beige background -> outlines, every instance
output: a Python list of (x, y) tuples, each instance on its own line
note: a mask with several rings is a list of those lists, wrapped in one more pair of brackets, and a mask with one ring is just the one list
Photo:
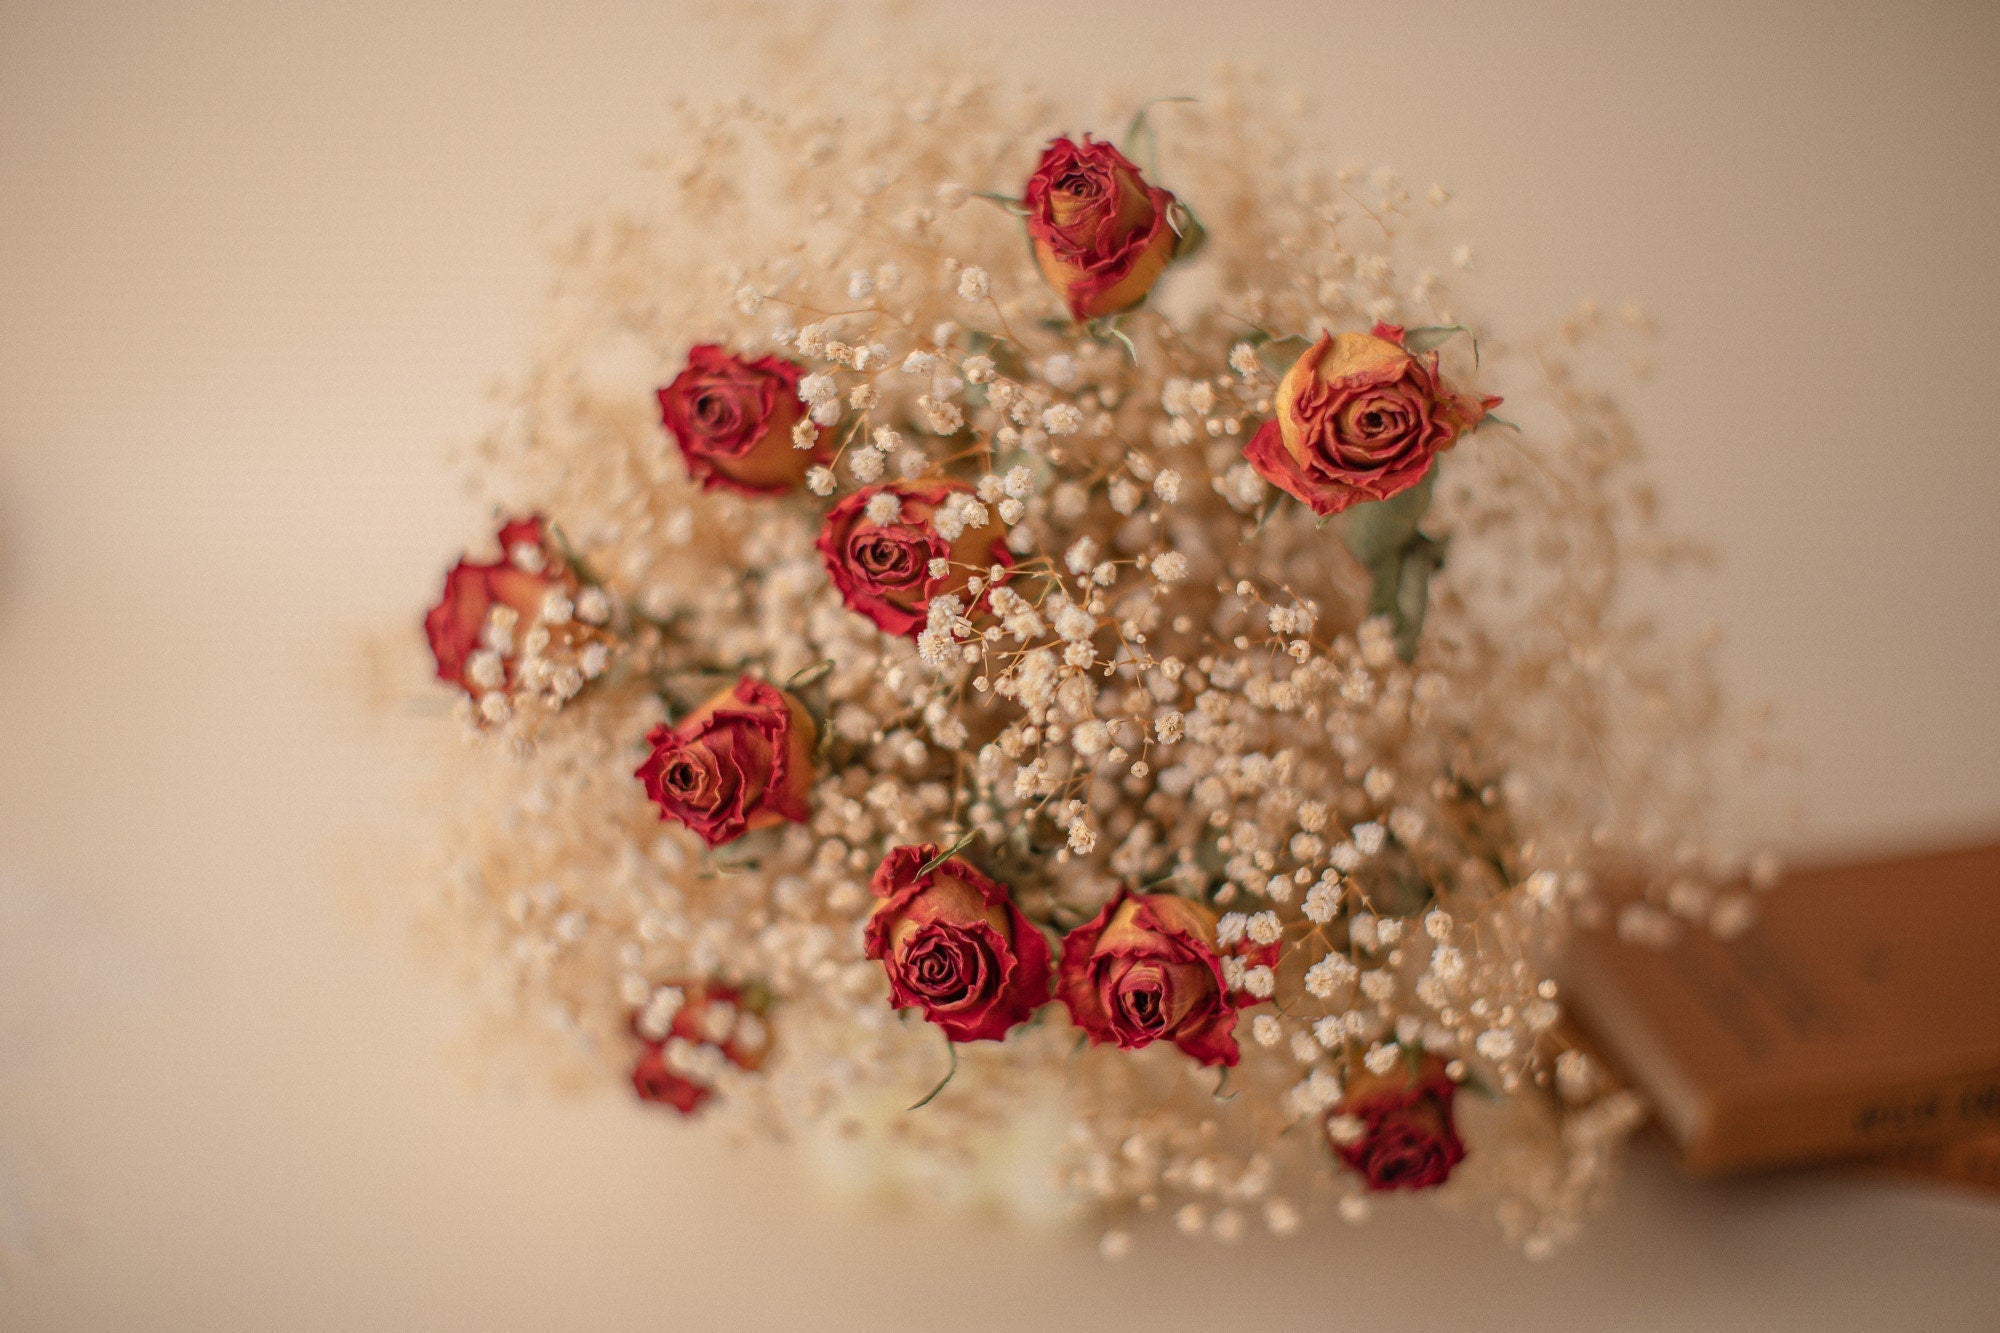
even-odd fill
[[(450, 1054), (465, 1008), (403, 944), (393, 883), (355, 881), (420, 822), (404, 800), (440, 727), (432, 716), (374, 720), (347, 689), (357, 635), (418, 613), (445, 558), (478, 528), (443, 454), (479, 427), (484, 385), (522, 359), (542, 273), (538, 218), (613, 188), (655, 139), (669, 92), (728, 88), (744, 65), (680, 4), (118, 3), (0, 2), (0, 1253), (0, 1326), (10, 1329), (1247, 1327), (2000, 1328), (2000, 1204), (1885, 1183), (1809, 1178), (1695, 1188), (1645, 1157), (1585, 1243), (1538, 1268), (1430, 1209), (1233, 1250), (1160, 1238), (1117, 1267), (1064, 1234), (1023, 1235), (914, 1208), (877, 1216), (816, 1196), (786, 1155), (734, 1153), (624, 1101), (471, 1091)], [(1481, 259), (1483, 308), (1516, 325), (1546, 320), (1584, 293), (1647, 302), (1668, 332), (1656, 380), (1633, 396), (1676, 519), (1726, 543), (1723, 574), (1677, 593), (1669, 614), (1723, 625), (1734, 686), (1780, 702), (1810, 817), (1774, 837), (1803, 848), (1900, 842), (2000, 826), (2000, 556), (1996, 556), (2000, 7), (1971, 4), (988, 4), (926, 5), (912, 21), (951, 41), (995, 31), (1024, 70), (1049, 80), (1115, 77), (1173, 94), (1213, 55), (1255, 56), (1312, 93), (1331, 150), (1455, 185)]]

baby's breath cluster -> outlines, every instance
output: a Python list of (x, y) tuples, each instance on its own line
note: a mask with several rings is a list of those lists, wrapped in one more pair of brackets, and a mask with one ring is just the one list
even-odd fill
[[(1741, 919), (1711, 797), (1722, 714), (1705, 658), (1665, 648), (1615, 600), (1620, 571), (1691, 554), (1655, 534), (1631, 428), (1585, 374), (1633, 333), (1589, 308), (1547, 334), (1503, 339), (1461, 305), (1447, 194), (1319, 159), (1315, 140), (1239, 83), (1149, 110), (1123, 157), (1154, 210), (1116, 281), (1082, 265), (1033, 210), (1042, 144), (1100, 118), (1021, 95), (946, 61), (867, 92), (869, 115), (849, 116), (852, 79), (786, 78), (783, 103), (683, 109), (650, 206), (585, 223), (562, 249), (553, 316), (484, 461), (559, 525), (563, 543), (506, 557), (562, 565), (530, 621), (496, 600), (465, 672), (477, 711), (440, 906), (503, 1026), (607, 1080), (644, 1065), (648, 1100), (689, 1099), (742, 1128), (890, 1132), (915, 1151), (959, 1161), (1029, 1106), (1064, 1108), (1045, 1187), (1106, 1226), (1105, 1253), (1123, 1253), (1140, 1214), (1225, 1241), (1296, 1230), (1316, 1210), (1359, 1221), (1400, 1165), (1358, 1155), (1381, 1134), (1382, 1090), (1458, 1115), (1452, 1183), (1535, 1253), (1570, 1235), (1635, 1107), (1570, 1039), (1548, 946), (1579, 915), (1622, 913), (1641, 931)], [(997, 1040), (952, 1040), (949, 1086), (944, 1052), (867, 936), (893, 851), (908, 847), (916, 885), (962, 861), (1008, 895), (1014, 960), (1032, 930), (1063, 958)], [(1130, 903), (1189, 922), (1215, 967), (1212, 1045), (1100, 1041), (1068, 988), (1098, 930), (1123, 929)], [(1326, 391), (1333, 360), (1370, 356), (1421, 390), (1439, 431), (1407, 478), (1301, 451), (1284, 413)]]

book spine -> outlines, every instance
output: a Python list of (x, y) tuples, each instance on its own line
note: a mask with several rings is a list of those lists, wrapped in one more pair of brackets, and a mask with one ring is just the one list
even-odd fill
[(2000, 1130), (1991, 1130), (1968, 1138), (1899, 1147), (1873, 1159), (1876, 1165), (1894, 1175), (1967, 1186), (2000, 1195)]
[(2000, 1134), (2000, 1059), (1971, 1074), (1907, 1081), (1861, 1089), (1802, 1089), (1740, 1105), (1718, 1107), (1706, 1125), (1706, 1132), (1681, 1146), (1690, 1171), (1707, 1174), (1832, 1159), (1879, 1156), (1886, 1152)]

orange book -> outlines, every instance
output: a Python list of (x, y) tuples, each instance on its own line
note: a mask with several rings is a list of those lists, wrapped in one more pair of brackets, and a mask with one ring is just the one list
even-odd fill
[[(1797, 871), (1761, 897), (1756, 923), (1730, 941), (1691, 927), (1665, 949), (1621, 941), (1609, 932), (1578, 932), (1562, 969), (1572, 1015), (1603, 1054), (1650, 1100), (1688, 1170), (1704, 1175), (1839, 1158), (1878, 1157), (1888, 1150), (2000, 1136), (2000, 843), (1964, 849)], [(1982, 1170), (1976, 1150), (1967, 1170)]]
[(1876, 1164), (1894, 1174), (1950, 1183), (2000, 1194), (2000, 1130), (1991, 1130), (1968, 1138), (1945, 1141), (1908, 1144), (1891, 1150), (1876, 1160)]

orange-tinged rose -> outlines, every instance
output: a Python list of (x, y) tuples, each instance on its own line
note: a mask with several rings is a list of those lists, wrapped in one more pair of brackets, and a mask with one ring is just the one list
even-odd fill
[(1122, 889), (1096, 916), (1065, 937), (1056, 994), (1094, 1045), (1111, 1042), (1125, 1049), (1138, 1049), (1158, 1040), (1170, 1041), (1204, 1065), (1236, 1065), (1240, 1055), (1233, 1033), (1237, 1010), (1225, 983), (1218, 953), (1215, 915), (1204, 906), (1172, 894), (1136, 894)]
[(707, 488), (721, 487), (754, 494), (776, 494), (796, 489), (810, 467), (827, 459), (822, 432), (816, 427), (809, 448), (798, 448), (792, 432), (806, 411), (797, 396), (800, 368), (786, 359), (770, 355), (750, 361), (712, 343), (691, 347), (686, 368), (658, 394), (662, 423), (678, 444), (691, 477)]
[(1138, 170), (1115, 147), (1086, 137), (1080, 145), (1063, 136), (1051, 141), (1022, 196), (1031, 241), (1045, 280), (1062, 298), (1076, 320), (1112, 315), (1142, 302), (1181, 246), (1181, 236), (1173, 228), (1174, 195), (1147, 183)]
[(447, 575), (441, 599), (426, 615), (424, 625), (439, 679), (461, 687), (473, 698), (511, 687), (516, 677), (520, 640), (541, 616), (549, 592), (558, 589), (574, 592), (579, 581), (549, 540), (545, 521), (538, 515), (508, 521), (498, 532), (499, 560), (479, 563), (462, 558)]
[(1348, 1167), (1362, 1175), (1371, 1190), (1422, 1189), (1442, 1184), (1466, 1152), (1453, 1123), (1452, 1102), (1456, 1089), (1441, 1058), (1426, 1054), (1419, 1059), (1414, 1069), (1402, 1058), (1386, 1073), (1376, 1074), (1357, 1064), (1351, 1069), (1342, 1100), (1328, 1112), (1329, 1126), (1344, 1116), (1360, 1122), (1359, 1133), (1348, 1142), (1334, 1141), (1335, 1152)]
[(1327, 334), (1298, 358), (1279, 384), (1273, 420), (1265, 423), (1245, 446), (1243, 454), (1264, 479), (1309, 505), (1319, 515), (1335, 514), (1357, 502), (1388, 499), (1417, 484), (1430, 469), (1438, 453), (1450, 447), (1463, 432), (1476, 426), (1499, 400), (1451, 393), (1440, 380), (1436, 352), (1421, 357), (1406, 350), (1401, 327), (1378, 323), (1371, 333)]
[[(849, 608), (873, 621), (884, 632), (914, 639), (925, 629), (930, 601), (946, 595), (962, 596), (973, 576), (985, 577), (994, 565), (1011, 566), (1014, 559), (1005, 544), (1006, 529), (986, 507), (976, 503), (972, 489), (959, 481), (907, 480), (866, 487), (846, 497), (828, 513), (816, 542), (829, 578)], [(878, 521), (870, 516), (871, 503), (892, 496), (894, 516)], [(943, 573), (933, 573), (933, 561), (945, 561)], [(940, 522), (954, 534), (948, 537), (940, 530)], [(967, 517), (984, 519), (973, 527)]]
[(715, 696), (673, 726), (657, 726), (647, 738), (652, 751), (636, 772), (663, 818), (683, 823), (712, 847), (784, 821), (805, 822), (809, 817), (807, 798), (816, 775), (813, 758), (818, 732), (810, 714), (795, 698), (765, 682), (744, 675), (734, 687)]
[(678, 993), (679, 1003), (664, 1023), (650, 1004), (632, 1014), (632, 1029), (641, 1045), (630, 1076), (635, 1091), (642, 1100), (670, 1106), (684, 1115), (692, 1115), (715, 1093), (711, 1082), (725, 1063), (754, 1073), (768, 1054), (769, 1033), (760, 1016), (762, 1006), (743, 990), (717, 982), (679, 982), (660, 988), (669, 995)]
[(922, 869), (940, 855), (935, 844), (894, 847), (872, 877), (871, 890), (880, 899), (863, 933), (867, 956), (884, 964), (894, 1008), (917, 1007), (954, 1042), (1000, 1040), (1050, 997), (1050, 948), (1040, 932), (1016, 907), (1008, 890), (957, 856), (946, 859), (926, 874)]

